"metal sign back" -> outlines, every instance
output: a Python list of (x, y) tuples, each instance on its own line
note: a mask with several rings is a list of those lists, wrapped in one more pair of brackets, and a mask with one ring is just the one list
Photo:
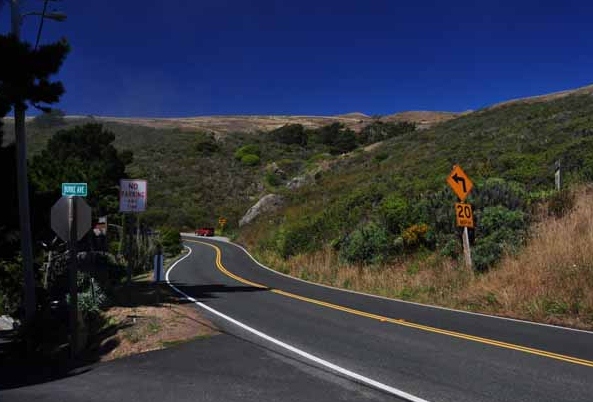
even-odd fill
[[(51, 226), (55, 233), (64, 241), (69, 241), (69, 197), (62, 197), (51, 207)], [(76, 208), (77, 240), (81, 240), (91, 227), (91, 209), (88, 205), (85, 200), (81, 198), (77, 198), (74, 203)]]

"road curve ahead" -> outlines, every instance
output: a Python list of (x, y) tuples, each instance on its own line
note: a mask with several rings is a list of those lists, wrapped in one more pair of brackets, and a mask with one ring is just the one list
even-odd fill
[(284, 351), (295, 358), (326, 369), (351, 380), (381, 389), (386, 393), (415, 401), (551, 401), (593, 401), (593, 333), (460, 312), (348, 292), (312, 284), (284, 276), (261, 266), (242, 249), (231, 243), (185, 236), (184, 241), (192, 252), (167, 272), (170, 283), (210, 313), (225, 330), (248, 337), (258, 344)]

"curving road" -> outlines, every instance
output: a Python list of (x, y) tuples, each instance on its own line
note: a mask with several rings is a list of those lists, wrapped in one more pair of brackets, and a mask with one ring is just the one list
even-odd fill
[(76, 401), (97, 402), (124, 400), (131, 402), (238, 401), (412, 401), (416, 402), (547, 401), (593, 401), (593, 333), (466, 313), (359, 294), (311, 284), (279, 274), (259, 265), (241, 247), (222, 241), (183, 236), (190, 251), (166, 273), (169, 283), (206, 313), (224, 333), (208, 339), (193, 341), (173, 348), (138, 355), (64, 374), (45, 373), (39, 378), (9, 374), (10, 368), (0, 366), (0, 401)]
[(385, 394), (415, 401), (591, 401), (593, 397), (593, 333), (460, 312), (369, 296), (316, 285), (290, 278), (260, 266), (242, 249), (234, 244), (208, 239), (199, 239), (186, 236), (184, 240), (192, 252), (168, 272), (170, 283), (210, 313), (216, 322), (228, 331), (249, 339), (253, 342), (284, 353), (299, 361), (380, 390)]

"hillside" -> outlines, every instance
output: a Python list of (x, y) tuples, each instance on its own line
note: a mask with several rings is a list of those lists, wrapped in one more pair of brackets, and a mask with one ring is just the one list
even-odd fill
[[(569, 212), (575, 201), (569, 192), (554, 192), (554, 165), (560, 160), (566, 186), (593, 181), (593, 99), (588, 88), (578, 90), (510, 103), (459, 115), (423, 112), (371, 118), (358, 113), (328, 118), (261, 116), (178, 119), (143, 119), (69, 118), (59, 127), (40, 127), (29, 121), (29, 152), (38, 153), (54, 130), (88, 122), (101, 122), (116, 135), (115, 147), (134, 151), (134, 161), (128, 168), (128, 175), (149, 180), (149, 208), (141, 219), (154, 226), (165, 224), (190, 230), (199, 226), (215, 226), (219, 216), (228, 218), (227, 232), (273, 267), (306, 278), (401, 298), (446, 304), (466, 289), (470, 276), (447, 275), (462, 266), (459, 232), (455, 225), (453, 206), (456, 198), (444, 182), (453, 164), (460, 164), (476, 185), (467, 201), (473, 205), (478, 228), (471, 233), (475, 270), (481, 275), (497, 268), (507, 256), (519, 254), (536, 234), (533, 227), (544, 218), (541, 211), (560, 218)], [(282, 198), (280, 210), (266, 213), (239, 229), (239, 221), (250, 207), (265, 194), (276, 194)], [(593, 305), (580, 296), (577, 291), (577, 310), (562, 308), (565, 318), (553, 316), (561, 322), (579, 322), (581, 326), (593, 326)], [(555, 300), (531, 301), (543, 308), (535, 317), (524, 311), (520, 316), (540, 320), (550, 320)], [(363, 285), (363, 277), (387, 286)], [(470, 302), (468, 308), (484, 309), (483, 302)], [(328, 273), (315, 268), (321, 264), (332, 267)], [(418, 124), (395, 123), (409, 118)], [(487, 290), (495, 294), (486, 300), (497, 300), (497, 290)], [(400, 276), (388, 277), (388, 271), (399, 272)], [(359, 276), (347, 277), (350, 268)], [(589, 273), (589, 265), (580, 268)], [(8, 120), (6, 132), (12, 131)]]
[[(367, 152), (356, 152), (325, 163), (324, 170), (316, 172), (312, 184), (293, 193), (279, 187), (275, 191), (286, 196), (286, 206), (274, 215), (268, 215), (243, 229), (239, 238), (271, 266), (304, 278), (344, 287), (378, 293), (388, 296), (492, 312), (497, 312), (496, 303), (505, 292), (503, 288), (490, 289), (468, 304), (459, 301), (475, 276), (453, 274), (463, 266), (459, 232), (455, 225), (453, 205), (456, 199), (444, 180), (454, 164), (460, 164), (476, 185), (467, 201), (473, 205), (477, 227), (472, 234), (474, 266), (477, 272), (485, 273), (496, 268), (506, 255), (516, 255), (530, 239), (539, 235), (532, 228), (542, 219), (541, 210), (561, 218), (575, 203), (570, 193), (554, 191), (554, 168), (556, 161), (561, 161), (566, 186), (593, 180), (593, 96), (574, 94), (539, 102), (517, 102), (464, 115), (424, 130), (409, 133), (389, 139)], [(591, 328), (593, 324), (593, 304), (579, 284), (579, 289), (564, 289), (574, 299), (558, 298), (550, 288), (521, 303), (505, 302), (521, 309), (503, 313), (541, 321), (561, 322)], [(585, 275), (582, 286), (592, 281), (590, 260), (581, 260), (574, 268)], [(553, 286), (547, 279), (537, 276), (531, 280), (541, 280)], [(516, 296), (524, 290), (515, 289)]]
[[(157, 128), (206, 131), (221, 134), (235, 132), (245, 132), (249, 133), (261, 131), (263, 132), (272, 130), (288, 124), (300, 124), (307, 128), (317, 128), (334, 123), (341, 123), (355, 131), (359, 131), (366, 125), (372, 122), (373, 118), (361, 113), (351, 113), (337, 116), (209, 116), (202, 117), (150, 119), (146, 118), (131, 118), (97, 117), (101, 121), (129, 124)], [(404, 121), (417, 123), (423, 128), (457, 117), (456, 113), (440, 112), (404, 112), (384, 117), (382, 120), (399, 122)]]

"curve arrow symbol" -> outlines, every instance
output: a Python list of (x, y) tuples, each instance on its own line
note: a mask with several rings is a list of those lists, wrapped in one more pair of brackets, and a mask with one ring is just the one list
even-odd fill
[(459, 174), (455, 173), (452, 177), (452, 178), (458, 185), (460, 181), (461, 182), (463, 187), (463, 191), (464, 193), (467, 192), (466, 187), (466, 183), (465, 179), (457, 175)]

